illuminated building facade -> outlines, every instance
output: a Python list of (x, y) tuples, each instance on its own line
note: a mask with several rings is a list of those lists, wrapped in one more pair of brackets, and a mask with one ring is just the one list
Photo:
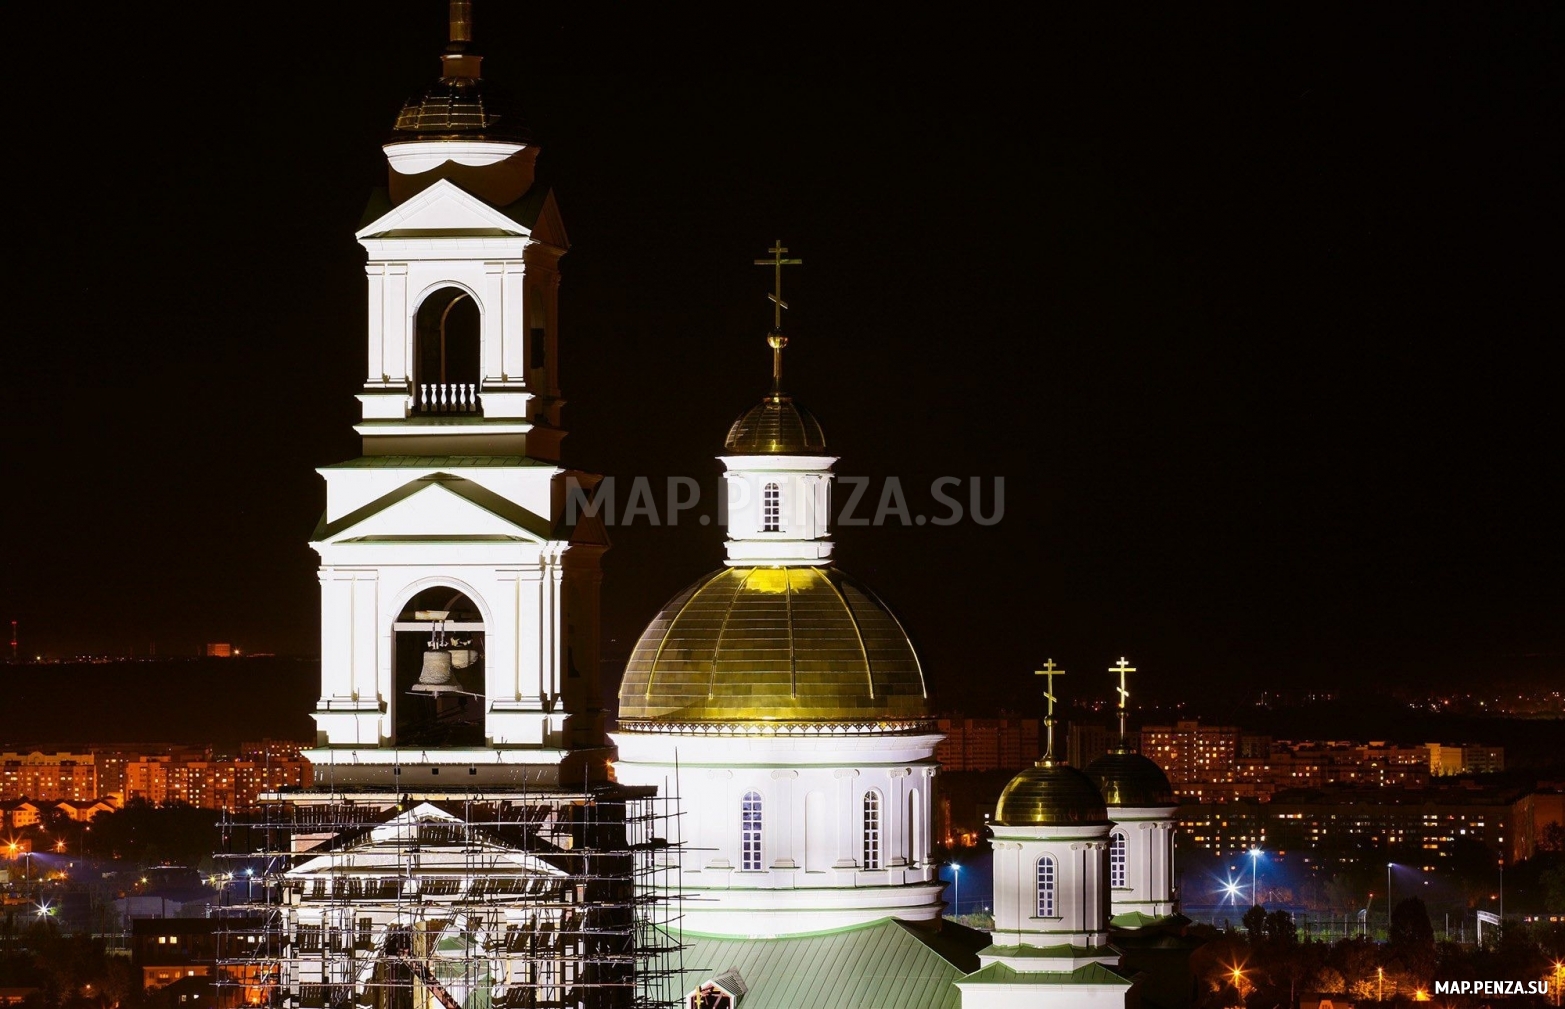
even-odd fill
[(262, 794), (270, 791), (308, 787), (313, 781), (313, 766), (301, 758), (272, 760), (184, 758), (179, 755), (141, 756), (123, 767), (125, 801), (140, 799), (156, 804), (184, 803), (203, 808), (237, 811), (254, 808)]
[(1219, 855), (1245, 852), (1255, 847), (1271, 850), (1321, 851), (1335, 854), (1345, 865), (1359, 861), (1364, 851), (1388, 848), (1417, 849), (1434, 869), (1448, 864), (1464, 841), (1476, 842), (1498, 855), (1517, 855), (1511, 843), (1518, 835), (1521, 797), (1514, 792), (1476, 791), (1468, 793), (1401, 792), (1352, 790), (1333, 795), (1278, 796), (1268, 803), (1186, 804), (1178, 809), (1179, 829), (1187, 843)]
[(1018, 770), (1029, 765), (1040, 756), (1039, 720), (1027, 718), (962, 719), (941, 718), (936, 720), (937, 731), (944, 737), (936, 747), (936, 758), (943, 770), (948, 772)]
[(57, 800), (91, 800), (101, 795), (96, 756), (90, 752), (63, 752), (47, 753), (33, 751), (28, 753), (14, 752), (0, 753), (0, 801), (25, 798), (40, 801)]

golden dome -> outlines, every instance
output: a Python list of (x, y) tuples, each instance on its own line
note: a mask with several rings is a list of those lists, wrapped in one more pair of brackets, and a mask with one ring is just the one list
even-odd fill
[(872, 592), (836, 568), (790, 567), (782, 568), (727, 568), (704, 577), (672, 599), (644, 631), (628, 662), (619, 697), (621, 724), (651, 721), (666, 723), (835, 723), (919, 719), (927, 716), (924, 681), (916, 654), (899, 622)]
[(1166, 775), (1151, 759), (1121, 747), (1106, 754), (1087, 766), (1086, 773), (1097, 785), (1107, 805), (1111, 807), (1145, 808), (1177, 805), (1177, 799)]
[(811, 413), (784, 394), (773, 393), (739, 417), (729, 429), (724, 448), (731, 453), (745, 455), (784, 454), (819, 454), (825, 451), (824, 435), (818, 421)]
[(1004, 788), (997, 804), (995, 822), (1003, 826), (1080, 825), (1102, 824), (1109, 822), (1103, 797), (1091, 779), (1081, 771), (1062, 762), (1044, 759), (1017, 774)]

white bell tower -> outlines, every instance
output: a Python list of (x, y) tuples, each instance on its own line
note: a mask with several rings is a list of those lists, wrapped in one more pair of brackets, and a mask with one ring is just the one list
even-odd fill
[(322, 683), (316, 710), (317, 747), (309, 752), (320, 782), (426, 786), (582, 781), (583, 770), (562, 761), (604, 766), (602, 702), (597, 684), (600, 558), (608, 539), (590, 517), (568, 526), (564, 507), (572, 484), (589, 490), (598, 478), (560, 467), (561, 407), (556, 360), (558, 264), (569, 245), (552, 192), (533, 177), (538, 148), (509, 103), (483, 84), (480, 57), (470, 52), (471, 24), (465, 0), (453, 0), (450, 39), (437, 83), (405, 104), (386, 145), (390, 185), (373, 197), (357, 236), (367, 255), (368, 319), (359, 458), (320, 469), (327, 485), (326, 509), (310, 543), (321, 559)]

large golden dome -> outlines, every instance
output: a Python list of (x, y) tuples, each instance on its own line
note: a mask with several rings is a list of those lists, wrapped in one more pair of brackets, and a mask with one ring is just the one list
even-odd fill
[(925, 688), (919, 661), (901, 625), (873, 593), (838, 569), (808, 567), (752, 568), (733, 567), (707, 575), (672, 599), (648, 626), (632, 652), (620, 690), (620, 722), (628, 728), (638, 723), (796, 724), (898, 722), (927, 717)]
[(1004, 826), (1080, 825), (1108, 823), (1106, 804), (1094, 782), (1083, 772), (1060, 761), (1044, 759), (1017, 774), (1004, 789), (997, 804), (995, 822)]

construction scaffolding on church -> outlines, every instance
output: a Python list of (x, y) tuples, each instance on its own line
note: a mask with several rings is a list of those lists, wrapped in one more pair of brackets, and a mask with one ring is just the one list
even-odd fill
[(509, 1009), (673, 1006), (682, 1002), (677, 797), (658, 797), (652, 790), (605, 786), (576, 791), (423, 792), (418, 795), (357, 792), (279, 794), (257, 817), (224, 823), (225, 892), (216, 975), (218, 1007), (265, 1006), (281, 1009)]

